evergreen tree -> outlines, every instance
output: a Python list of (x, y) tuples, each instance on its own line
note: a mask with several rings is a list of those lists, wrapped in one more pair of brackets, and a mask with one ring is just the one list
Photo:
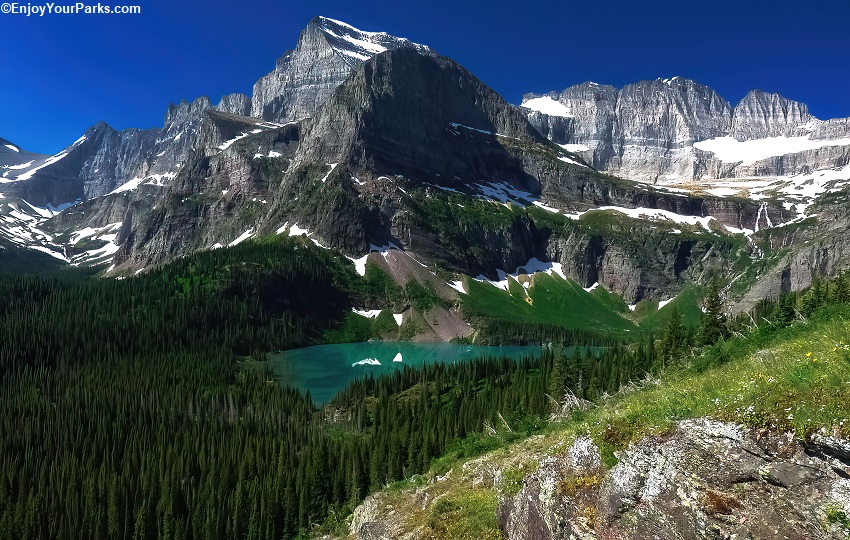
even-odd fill
[(778, 326), (783, 327), (789, 326), (795, 318), (795, 296), (792, 294), (786, 294), (780, 299), (776, 310), (775, 321)]
[(565, 392), (567, 387), (569, 372), (568, 362), (561, 347), (555, 347), (554, 356), (552, 363), (552, 370), (549, 379), (549, 385), (548, 392), (551, 397), (560, 403), (564, 400)]
[(686, 331), (683, 325), (681, 314), (676, 306), (674, 306), (661, 338), (661, 367), (666, 368), (678, 362), (684, 357), (687, 341), (687, 336)]
[(697, 344), (701, 346), (708, 346), (726, 338), (728, 334), (728, 330), (726, 316), (723, 310), (722, 300), (720, 296), (720, 291), (719, 282), (716, 276), (711, 279), (707, 288), (703, 304), (704, 313), (697, 336)]

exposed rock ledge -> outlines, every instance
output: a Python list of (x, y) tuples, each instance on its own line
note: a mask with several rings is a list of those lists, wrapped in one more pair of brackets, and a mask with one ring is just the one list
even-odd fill
[[(780, 539), (848, 538), (847, 517), (850, 513), (850, 443), (822, 435), (805, 444), (791, 434), (780, 434), (707, 419), (683, 421), (665, 435), (649, 437), (618, 454), (619, 464), (606, 471), (602, 468), (599, 450), (590, 438), (579, 438), (569, 449), (554, 456), (536, 454), (541, 467), (524, 478), (521, 490), (515, 496), (501, 495), (497, 517), (507, 540), (592, 539)], [(428, 511), (428, 504), (441, 497), (439, 483), (452, 484), (460, 479), (434, 478), (428, 487), (415, 488), (404, 501), (379, 493), (367, 499), (356, 511), (352, 520), (349, 539), (428, 538), (430, 530), (411, 514)], [(460, 474), (472, 477), (472, 483), (499, 488), (502, 470), (517, 463), (506, 463), (504, 454), (495, 460), (482, 457), (465, 464)], [(479, 469), (488, 472), (479, 479)]]
[(779, 538), (848, 538), (848, 530), (836, 522), (836, 516), (850, 514), (850, 468), (841, 452), (842, 444), (828, 437), (815, 438), (815, 444), (805, 448), (792, 434), (776, 434), (705, 419), (681, 422), (671, 434), (645, 439), (619, 455), (619, 463), (602, 476), (591, 458), (577, 468), (568, 456), (546, 463), (526, 480), (518, 496), (504, 499), (500, 506), (500, 522), (508, 540), (594, 538), (616, 539)]

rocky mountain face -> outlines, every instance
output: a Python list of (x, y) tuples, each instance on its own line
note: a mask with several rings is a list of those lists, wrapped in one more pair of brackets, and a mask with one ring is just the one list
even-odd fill
[(312, 116), (317, 109), (348, 76), (353, 68), (376, 54), (400, 48), (409, 48), (422, 53), (431, 52), (427, 47), (380, 32), (364, 32), (342, 22), (322, 17), (315, 17), (301, 33), (296, 50), (286, 52), (277, 62), (276, 69), (259, 80), (254, 84), (251, 116), (277, 122), (297, 120)]
[[(316, 16), (302, 32), (296, 49), (284, 54), (273, 71), (255, 83), (253, 99), (243, 94), (225, 95), (215, 107), (206, 96), (169, 106), (162, 128), (115, 130), (101, 121), (90, 128), (78, 142), (53, 156), (30, 156), (11, 150), (12, 144), (1, 146), (0, 152), (10, 154), (9, 166), (0, 156), (0, 173), (15, 183), (6, 191), (38, 205), (63, 203), (100, 197), (129, 182), (168, 183), (202, 144), (219, 144), (225, 141), (199, 141), (201, 125), (208, 110), (281, 122), (305, 118), (313, 115), (317, 109), (358, 64), (378, 53), (398, 48), (409, 48), (425, 54), (432, 54), (428, 48), (384, 33), (364, 32), (338, 21)], [(31, 160), (27, 167), (19, 166)]]
[(31, 170), (45, 163), (50, 156), (26, 151), (10, 141), (0, 137), (0, 183), (7, 183), (12, 181), (24, 171)]
[(580, 152), (595, 168), (638, 181), (674, 185), (686, 182), (731, 178), (793, 176), (823, 169), (844, 168), (850, 163), (850, 133), (846, 119), (823, 121), (814, 118), (804, 104), (762, 91), (752, 91), (734, 107), (713, 90), (694, 81), (678, 78), (643, 81), (618, 89), (593, 83), (585, 83), (568, 88), (562, 92), (543, 95), (527, 94), (523, 100), (523, 109), (532, 124), (551, 140)]
[[(804, 108), (760, 92), (749, 95), (739, 113), (708, 87), (682, 79), (641, 83), (620, 90), (587, 82), (556, 95), (527, 98), (523, 109), (512, 106), (461, 66), (423, 46), (382, 33), (364, 32), (321, 16), (308, 23), (294, 50), (285, 54), (274, 71), (256, 83), (252, 97), (231, 93), (214, 106), (206, 97), (169, 106), (162, 128), (117, 131), (100, 122), (58, 155), (36, 159), (24, 169), (5, 167), (3, 193), (38, 208), (73, 201), (84, 201), (56, 216), (36, 214), (16, 238), (38, 238), (39, 246), (73, 263), (108, 263), (110, 271), (135, 271), (191, 251), (225, 246), (257, 235), (307, 231), (313, 241), (355, 257), (387, 245), (458, 273), (493, 278), (536, 259), (560, 262), (566, 274), (587, 288), (598, 282), (633, 303), (645, 298), (669, 298), (684, 284), (723, 269), (731, 277), (730, 261), (756, 260), (763, 254), (754, 241), (733, 241), (731, 233), (766, 229), (804, 215), (812, 200), (805, 181), (787, 186), (783, 198), (769, 200), (760, 192), (748, 197), (707, 190), (695, 196), (624, 180), (593, 169), (679, 171), (683, 176), (694, 170), (717, 175), (765, 167), (765, 160), (729, 165), (700, 145), (728, 139), (732, 130), (776, 136), (836, 137), (847, 131), (847, 121), (816, 122)], [(507, 220), (480, 213), (456, 216), (448, 227), (433, 220), (430, 198), (462, 209), (466, 202), (445, 200), (447, 194), (552, 213), (549, 219), (518, 214)], [(565, 226), (565, 221), (600, 206), (632, 217), (612, 229)], [(842, 147), (824, 146), (809, 151), (840, 164)], [(777, 167), (801, 167), (799, 153), (778, 157)], [(694, 222), (699, 217), (702, 229), (683, 234), (669, 223)], [(810, 282), (813, 271), (797, 265), (792, 283)], [(837, 258), (831, 268), (842, 268), (845, 259)], [(80, 247), (99, 246), (93, 255)]]
[[(119, 227), (112, 268), (137, 270), (192, 250), (222, 246), (253, 236), (295, 229), (308, 231), (315, 241), (356, 257), (376, 246), (394, 246), (457, 272), (495, 277), (498, 269), (513, 269), (535, 258), (560, 261), (568, 275), (586, 286), (598, 282), (633, 301), (670, 295), (685, 279), (701, 277), (737, 250), (727, 241), (702, 242), (687, 237), (640, 233), (611, 235), (603, 231), (561, 231), (518, 217), (510, 223), (491, 223), (475, 219), (441, 228), (422, 209), (432, 193), (456, 192), (495, 203), (510, 201), (523, 207), (542, 201), (557, 214), (603, 206), (656, 209), (684, 216), (711, 216), (734, 229), (752, 225), (762, 211), (779, 223), (791, 217), (783, 208), (716, 198), (696, 198), (652, 189), (597, 173), (575, 156), (543, 138), (517, 109), (452, 60), (402, 46), (360, 63), (310, 119), (284, 125), (212, 110), (204, 101), (172, 107), (158, 140), (183, 138), (167, 126), (193, 125), (193, 145), (173, 150), (184, 154), (184, 166), (160, 182), (151, 168), (145, 177), (106, 196), (82, 203), (50, 221), (49, 229), (60, 239), (63, 231), (88, 227), (108, 233)], [(456, 227), (466, 239), (458, 244)]]

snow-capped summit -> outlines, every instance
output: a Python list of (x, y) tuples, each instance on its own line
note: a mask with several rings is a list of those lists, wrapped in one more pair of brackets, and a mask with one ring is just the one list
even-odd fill
[(8, 153), (10, 152), (19, 153), (21, 149), (9, 141), (0, 137), (0, 153)]
[(320, 16), (313, 19), (310, 24), (315, 24), (320, 30), (326, 34), (329, 43), (335, 51), (361, 61), (366, 60), (377, 54), (401, 47), (411, 47), (423, 52), (430, 52), (430, 47), (412, 42), (406, 38), (396, 37), (384, 32), (369, 32), (360, 30), (344, 22)]
[(435, 54), (426, 46), (382, 32), (362, 31), (346, 23), (320, 16), (312, 19), (300, 35), (296, 49), (287, 52), (277, 61), (275, 70), (258, 80), (253, 89), (251, 116), (274, 122), (286, 122), (312, 116), (317, 109), (360, 63), (388, 50), (403, 48), (413, 49), (423, 54)]

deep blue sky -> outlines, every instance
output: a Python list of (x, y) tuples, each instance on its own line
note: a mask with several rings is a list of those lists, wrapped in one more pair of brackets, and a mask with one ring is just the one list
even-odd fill
[(734, 104), (752, 87), (772, 91), (808, 103), (813, 114), (821, 118), (850, 116), (850, 45), (847, 34), (850, 3), (834, 0), (773, 1), (719, 0), (666, 2), (605, 0), (512, 2), (447, 0), (405, 1), (276, 1), (262, 0), (212, 1), (114, 0), (118, 3), (142, 5), (142, 15), (114, 16), (57, 15), (40, 18), (0, 14), (0, 135), (30, 150), (54, 153), (76, 139), (89, 125), (103, 119), (116, 128), (161, 126), (168, 103), (208, 94), (216, 103), (222, 94), (239, 91), (249, 94), (255, 80), (273, 69), (276, 58), (296, 44), (298, 33), (315, 14), (345, 21), (364, 30), (383, 31), (429, 45), (442, 54), (454, 58), (515, 104), (525, 92), (557, 90), (588, 80), (620, 86), (639, 80), (678, 75), (693, 78), (714, 88)]

